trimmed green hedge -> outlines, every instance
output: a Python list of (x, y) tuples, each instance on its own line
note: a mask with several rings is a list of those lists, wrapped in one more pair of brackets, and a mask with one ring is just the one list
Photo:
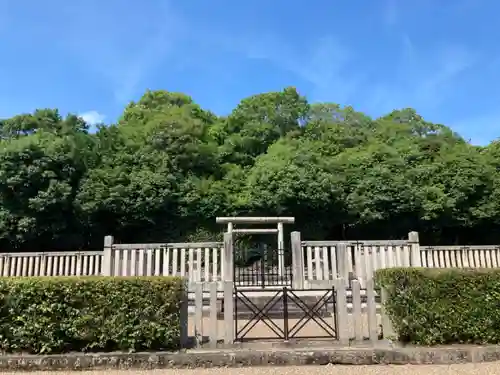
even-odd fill
[(413, 268), (395, 268), (376, 271), (376, 278), (378, 286), (385, 288), (389, 297), (385, 307), (400, 341), (415, 344), (429, 345), (467, 343), (480, 344), (495, 344), (500, 343), (500, 269), (435, 269)]
[(0, 349), (8, 352), (57, 353), (72, 351), (127, 351), (150, 350), (171, 350), (178, 349), (180, 341), (180, 306), (185, 287), (182, 279), (168, 277), (33, 277), (31, 278), (0, 278)]

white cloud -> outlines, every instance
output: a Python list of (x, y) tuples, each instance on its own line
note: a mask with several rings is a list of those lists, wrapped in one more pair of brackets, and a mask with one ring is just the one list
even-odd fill
[(383, 8), (383, 18), (385, 23), (389, 26), (393, 26), (397, 23), (398, 19), (398, 10), (396, 2), (396, 0), (387, 0), (385, 1), (385, 5)]
[(79, 115), (83, 120), (92, 126), (99, 124), (104, 122), (106, 116), (94, 110), (86, 112), (85, 112)]
[(333, 99), (341, 103), (347, 101), (356, 91), (361, 81), (361, 74), (353, 73), (352, 70), (346, 71), (349, 67), (349, 63), (353, 57), (350, 51), (333, 35), (328, 35), (312, 41), (307, 51), (299, 50), (273, 34), (259, 34), (255, 33), (251, 37), (247, 35), (212, 35), (213, 43), (221, 47), (240, 54), (249, 59), (264, 60), (283, 70), (289, 71), (312, 86), (308, 98), (313, 101), (327, 101)]
[(445, 44), (431, 46), (426, 46), (425, 50), (413, 44), (408, 35), (404, 34), (402, 40), (402, 58), (394, 66), (394, 73), (392, 77), (384, 77), (384, 82), (375, 82), (369, 87), (364, 88), (366, 103), (371, 111), (384, 112), (399, 108), (410, 106), (419, 110), (425, 109), (430, 110), (436, 109), (446, 101), (460, 82), (459, 78), (468, 70), (480, 61), (478, 55), (473, 51), (461, 45)]
[(255, 34), (251, 37), (238, 35), (213, 37), (224, 48), (241, 54), (250, 59), (266, 60), (279, 68), (291, 72), (312, 86), (307, 97), (312, 101), (334, 101), (340, 104), (350, 104), (355, 97), (360, 110), (367, 110), (373, 113), (386, 112), (398, 108), (409, 106), (419, 109), (434, 109), (447, 99), (462, 73), (472, 67), (478, 60), (478, 56), (463, 46), (444, 43), (422, 48), (414, 44), (409, 35), (403, 32), (401, 36), (401, 46), (393, 61), (391, 76), (384, 75), (383, 80), (376, 72), (354, 70), (353, 66), (358, 66), (357, 59), (367, 59), (363, 54), (357, 54), (333, 34), (311, 41), (307, 50), (296, 48), (273, 34)]
[(434, 103), (438, 100), (442, 99), (440, 92), (444, 94), (447, 90), (450, 84), (462, 73), (473, 65), (477, 60), (472, 52), (460, 46), (447, 46), (436, 54), (437, 60), (435, 60), (424, 78), (421, 83), (417, 88), (416, 96), (427, 97)]
[(342, 45), (338, 39), (332, 36), (328, 36), (317, 40), (307, 58), (300, 58), (296, 57), (285, 63), (289, 65), (290, 70), (313, 85), (313, 89), (310, 96), (313, 101), (328, 101), (334, 99), (341, 103), (346, 103), (351, 96), (355, 94), (362, 80), (361, 74), (355, 73), (351, 70), (347, 71), (349, 63), (354, 57), (351, 51)]
[[(389, 110), (408, 105), (419, 108), (437, 106), (445, 99), (459, 76), (474, 63), (469, 51), (463, 48), (444, 45), (444, 48), (418, 48), (404, 30), (399, 31), (402, 39), (401, 48), (394, 57), (393, 74), (381, 81), (374, 72), (355, 70), (357, 59), (366, 59), (361, 50), (358, 55), (336, 35), (332, 34), (313, 40), (304, 48), (287, 43), (284, 39), (273, 33), (252, 31), (250, 34), (236, 30), (232, 33), (222, 32), (213, 24), (190, 24), (189, 20), (170, 6), (171, 2), (149, 3), (134, 2), (124, 9), (120, 0), (109, 0), (105, 2), (88, 0), (83, 3), (65, 3), (62, 19), (71, 20), (64, 24), (63, 46), (73, 53), (93, 74), (97, 74), (111, 90), (117, 102), (123, 104), (143, 93), (148, 75), (168, 60), (171, 68), (188, 60), (194, 48), (186, 50), (187, 40), (212, 51), (223, 49), (253, 59), (265, 60), (279, 68), (290, 72), (311, 85), (308, 96), (311, 101), (334, 101), (344, 105), (356, 98), (362, 110)], [(381, 22), (395, 28), (402, 11), (399, 0), (386, 0), (384, 9), (385, 15)], [(88, 19), (100, 27), (88, 28)]]
[[(61, 14), (59, 18), (63, 24), (56, 30), (65, 29), (64, 33), (55, 38), (64, 49), (74, 55), (90, 74), (96, 75), (108, 86), (118, 104), (126, 103), (145, 90), (144, 80), (169, 57), (173, 48), (184, 35), (182, 17), (178, 16), (169, 5), (169, 1), (151, 2), (127, 2), (126, 7), (121, 0), (96, 1), (98, 0), (88, 0), (84, 2), (66, 2), (60, 9)], [(96, 26), (89, 28), (89, 19)], [(172, 55), (176, 58), (180, 55)]]

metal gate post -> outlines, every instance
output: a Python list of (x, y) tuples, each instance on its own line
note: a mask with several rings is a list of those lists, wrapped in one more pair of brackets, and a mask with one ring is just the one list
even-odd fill
[(284, 320), (283, 323), (284, 337), (284, 341), (287, 342), (289, 341), (289, 326), (288, 321), (289, 317), (288, 306), (288, 289), (285, 285), (285, 287), (283, 287), (283, 296), (282, 300), (283, 304), (283, 312), (284, 312), (283, 316)]

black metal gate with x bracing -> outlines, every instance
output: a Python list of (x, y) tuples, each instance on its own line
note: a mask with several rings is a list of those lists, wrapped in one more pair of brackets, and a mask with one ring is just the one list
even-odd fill
[(236, 253), (234, 265), (234, 281), (236, 286), (243, 287), (257, 288), (259, 287), (263, 289), (267, 287), (291, 287), (293, 275), (291, 261), (291, 252), (283, 249), (278, 249), (267, 247), (261, 247), (263, 248), (247, 250), (236, 248)]
[[(335, 300), (336, 293), (334, 289), (319, 289), (297, 290), (284, 286), (282, 289), (264, 292), (260, 289), (235, 289), (235, 341), (268, 340), (318, 339), (326, 338), (337, 339), (337, 320)], [(266, 329), (270, 334), (266, 336), (265, 331)]]

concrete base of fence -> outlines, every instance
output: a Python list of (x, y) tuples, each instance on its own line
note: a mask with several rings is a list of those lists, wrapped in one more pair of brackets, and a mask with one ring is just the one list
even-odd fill
[(431, 348), (415, 347), (399, 348), (386, 346), (382, 347), (350, 348), (334, 347), (325, 348), (317, 347), (306, 347), (275, 346), (259, 349), (239, 348), (211, 350), (192, 350), (175, 353), (160, 352), (156, 353), (133, 353), (71, 354), (42, 356), (30, 355), (0, 355), (0, 371), (77, 370), (120, 369), (149, 369), (225, 367), (319, 365), (331, 364), (346, 365), (406, 364), (446, 364), (474, 362), (500, 361), (500, 346), (464, 346)]

